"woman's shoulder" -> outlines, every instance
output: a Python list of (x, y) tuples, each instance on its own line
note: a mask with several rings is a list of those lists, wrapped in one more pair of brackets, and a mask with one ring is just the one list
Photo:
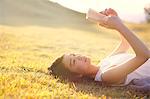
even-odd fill
[(112, 64), (113, 65), (117, 65), (117, 64), (125, 61), (134, 57), (135, 55), (134, 54), (126, 53), (120, 53), (118, 54), (117, 54), (105, 57), (106, 58), (103, 58), (99, 64), (101, 66), (106, 66)]
[(128, 53), (117, 53), (119, 54), (110, 55), (105, 58), (109, 58), (114, 57), (125, 56), (136, 56), (134, 54)]
[(108, 61), (113, 61), (124, 60), (129, 59), (135, 56), (134, 54), (126, 53), (119, 53), (117, 54), (108, 56), (103, 59), (103, 60)]

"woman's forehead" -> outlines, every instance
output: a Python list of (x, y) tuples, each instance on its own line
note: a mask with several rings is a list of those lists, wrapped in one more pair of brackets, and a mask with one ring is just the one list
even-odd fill
[(62, 62), (64, 63), (64, 65), (68, 67), (70, 63), (71, 55), (72, 54), (64, 54)]
[(77, 55), (80, 56), (80, 54), (72, 53), (66, 53), (68, 54), (64, 54), (63, 59), (63, 63), (68, 66), (70, 65), (70, 60), (71, 62), (72, 57)]

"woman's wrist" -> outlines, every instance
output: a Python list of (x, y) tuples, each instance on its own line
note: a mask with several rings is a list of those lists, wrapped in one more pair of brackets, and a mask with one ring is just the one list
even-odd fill
[(119, 32), (121, 32), (127, 29), (127, 27), (122, 23), (118, 23), (116, 27), (116, 30)]

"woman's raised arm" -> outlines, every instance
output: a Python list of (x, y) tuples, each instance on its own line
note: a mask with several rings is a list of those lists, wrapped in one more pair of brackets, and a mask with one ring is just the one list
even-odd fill
[[(95, 21), (98, 21), (99, 24), (104, 27), (117, 30), (120, 34), (121, 35), (126, 39), (133, 49), (136, 55), (136, 56), (128, 61), (117, 66), (112, 67), (108, 69), (104, 72), (102, 74), (102, 78), (104, 82), (109, 83), (116, 83), (125, 78), (127, 75), (135, 70), (143, 64), (150, 58), (150, 54), (149, 54), (150, 52), (148, 48), (149, 47), (146, 47), (144, 43), (131, 31), (126, 27), (118, 16), (116, 16), (109, 14), (108, 15), (102, 14), (104, 15), (99, 14), (95, 14), (95, 16), (90, 16), (92, 17), (90, 18), (94, 20), (94, 17), (96, 17), (96, 19)], [(98, 17), (99, 16), (101, 17)]]
[[(115, 55), (120, 53), (124, 53), (127, 52), (130, 47), (130, 45), (126, 39), (121, 35), (119, 33), (120, 40), (121, 40), (117, 46), (111, 53), (111, 54), (107, 56), (110, 56)], [(107, 16), (111, 15), (112, 16), (118, 16), (118, 13), (114, 10), (110, 8), (109, 9), (105, 9), (105, 10), (99, 13), (103, 14)]]
[(150, 55), (149, 53), (150, 53), (149, 49), (145, 46), (143, 42), (138, 39), (134, 33), (129, 30), (126, 26), (122, 24), (122, 25), (120, 24), (117, 28), (121, 35), (123, 35), (128, 41), (135, 52), (136, 54), (136, 56), (128, 61), (121, 64), (117, 66), (109, 68), (109, 69), (105, 71), (102, 75), (103, 81), (107, 83), (116, 83), (123, 79), (125, 79), (127, 75), (135, 70), (143, 64), (149, 59)]
[(133, 49), (136, 55), (134, 58), (126, 62), (114, 67), (110, 68), (103, 73), (102, 76), (104, 82), (111, 83), (115, 83), (125, 78), (127, 75), (135, 70), (143, 64), (150, 58), (150, 54), (149, 54), (150, 52), (148, 48), (149, 47), (146, 47), (144, 43), (131, 31), (124, 25), (118, 16), (110, 16), (108, 17), (107, 15), (108, 18), (106, 22), (104, 22), (105, 26), (106, 24), (108, 29), (109, 27), (115, 29), (126, 39)]
[(99, 16), (101, 16), (101, 19), (99, 19), (99, 25), (100, 25), (107, 28), (112, 29), (113, 29), (117, 30), (120, 34), (120, 35), (124, 37), (131, 46), (133, 49), (137, 57), (149, 58), (149, 51), (148, 47), (146, 47), (144, 43), (131, 31), (124, 25), (122, 21), (118, 16), (119, 15), (115, 15), (110, 12), (113, 12), (114, 10), (110, 8), (111, 9), (106, 9), (105, 11), (101, 11), (106, 13), (102, 14), (104, 13), (100, 13)]

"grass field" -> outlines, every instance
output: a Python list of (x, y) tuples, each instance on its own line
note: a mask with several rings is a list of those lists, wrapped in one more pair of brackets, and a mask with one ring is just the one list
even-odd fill
[[(47, 69), (54, 60), (61, 55), (65, 53), (79, 53), (84, 55), (88, 55), (92, 60), (92, 63), (97, 64), (105, 57), (116, 47), (119, 42), (119, 35), (116, 31), (110, 30), (94, 25), (86, 20), (85, 19), (85, 15), (65, 8), (57, 4), (53, 3), (48, 0), (2, 0), (0, 4), (0, 23), (0, 99), (6, 98), (11, 98), (15, 99), (22, 98), (27, 98), (31, 99), (36, 98), (46, 98), (77, 99), (85, 99), (89, 98), (92, 99), (97, 98), (101, 99), (112, 98), (133, 98), (137, 97), (126, 89), (127, 88), (107, 87), (101, 86), (100, 84), (89, 81), (84, 80), (79, 83), (74, 83), (65, 81), (61, 81), (57, 78), (55, 78), (47, 73)], [(144, 41), (146, 45), (150, 48), (150, 24), (132, 24), (127, 23), (128, 27), (136, 33), (140, 39)], [(130, 48), (129, 53), (133, 52)]]
[[(59, 56), (65, 53), (70, 53), (70, 52), (83, 54), (92, 57), (92, 62), (96, 64), (113, 50), (119, 41), (118, 33), (112, 30), (108, 30), (97, 26), (92, 27), (96, 29), (93, 31), (86, 31), (78, 29), (68, 28), (67, 27), (59, 28), (44, 27), (34, 26), (17, 27), (13, 26), (1, 26), (0, 39), (0, 98), (7, 98), (11, 97), (16, 98), (24, 98), (22, 97), (31, 98), (43, 98), (41, 97), (50, 98), (93, 98), (100, 98), (105, 99), (109, 97), (116, 98), (133, 98), (137, 97), (124, 88), (119, 88), (103, 87), (93, 82), (84, 81), (79, 83), (73, 83), (64, 81), (60, 82), (59, 79), (55, 78), (52, 76), (47, 74), (47, 67)], [(150, 47), (150, 30), (149, 28), (150, 24), (127, 24), (129, 28), (136, 32), (137, 35), (144, 41), (146, 45)], [(132, 52), (131, 50), (128, 52)]]

